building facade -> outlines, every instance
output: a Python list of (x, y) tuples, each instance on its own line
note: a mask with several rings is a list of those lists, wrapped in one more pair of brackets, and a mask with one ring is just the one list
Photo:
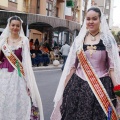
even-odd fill
[[(84, 20), (85, 14), (86, 11), (85, 12), (85, 8), (87, 11), (87, 9), (91, 7), (91, 0), (74, 0), (75, 3), (76, 1), (75, 5), (77, 6), (71, 7), (65, 7), (65, 18), (69, 20), (73, 20), (80, 23), (81, 27), (82, 25)], [(73, 15), (75, 11), (75, 16), (73, 16)], [(74, 17), (76, 18), (73, 18)]]
[(79, 31), (80, 29), (80, 25), (78, 20), (76, 21), (65, 19), (65, 12), (66, 0), (1, 0), (0, 5), (0, 11), (2, 18), (0, 18), (0, 31), (2, 31), (7, 23), (6, 22), (8, 18), (9, 17), (13, 15), (17, 15), (21, 17), (22, 18), (24, 22), (23, 26), (26, 36), (30, 38), (28, 39), (35, 39), (33, 40), (39, 39), (40, 42), (44, 42), (44, 40), (48, 40), (51, 45), (55, 36), (56, 40), (57, 38), (57, 42), (59, 42), (59, 39), (64, 39), (62, 32), (67, 32), (73, 35), (75, 30)]
[(113, 5), (114, 1), (115, 0), (92, 0), (92, 4), (94, 7), (94, 5), (99, 7), (106, 16), (106, 17), (107, 20), (110, 30), (113, 25), (113, 10), (114, 6), (113, 8), (114, 3)]
[[(0, 3), (0, 10), (4, 10), (13, 11), (23, 11), (23, 6), (22, 8), (23, 4), (23, 0), (1, 0)], [(18, 5), (18, 3), (19, 3), (19, 4)]]

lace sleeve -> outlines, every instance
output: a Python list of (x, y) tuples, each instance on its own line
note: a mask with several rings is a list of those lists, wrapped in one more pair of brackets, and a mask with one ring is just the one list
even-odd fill
[(108, 53), (106, 57), (107, 57), (107, 66), (108, 70), (109, 70), (114, 68), (114, 64), (110, 57), (108, 57)]

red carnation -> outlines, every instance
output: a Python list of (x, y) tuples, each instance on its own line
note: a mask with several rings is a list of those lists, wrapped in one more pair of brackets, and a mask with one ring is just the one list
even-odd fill
[(120, 97), (120, 85), (118, 85), (114, 87), (113, 90), (115, 94), (116, 95)]

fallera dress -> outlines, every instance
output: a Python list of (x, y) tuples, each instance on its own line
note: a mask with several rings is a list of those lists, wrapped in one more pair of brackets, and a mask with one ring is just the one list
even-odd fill
[[(76, 64), (75, 62), (76, 71), (72, 76), (65, 88), (64, 90), (63, 97), (62, 106), (61, 104), (60, 111), (62, 116), (61, 120), (106, 120), (106, 116), (100, 105), (97, 100), (91, 89), (89, 85), (85, 79), (85, 77), (81, 69), (80, 62), (79, 64), (77, 57), (76, 60)], [(104, 44), (103, 45), (102, 40), (99, 40), (101, 41), (97, 44), (96, 44), (92, 46), (96, 46), (96, 51), (93, 52), (92, 56), (90, 56), (90, 53), (88, 49), (86, 48), (91, 45), (89, 45), (83, 44), (83, 48), (87, 58), (91, 64), (96, 73), (100, 79), (110, 98), (110, 99), (114, 99), (115, 97), (115, 95), (112, 90), (113, 88), (113, 86), (111, 78), (109, 76), (109, 69), (114, 67), (107, 55)], [(113, 105), (116, 106), (116, 100), (113, 100)]]
[[(1, 61), (0, 66), (0, 120), (30, 120), (31, 108), (31, 103), (30, 98), (27, 93), (26, 88), (26, 84), (25, 80), (21, 77), (19, 77), (17, 70), (15, 70), (1, 51), (0, 58)], [(22, 41), (20, 41), (18, 46), (14, 47), (9, 46), (9, 47), (19, 59), (22, 63), (22, 54), (21, 56), (22, 50)]]

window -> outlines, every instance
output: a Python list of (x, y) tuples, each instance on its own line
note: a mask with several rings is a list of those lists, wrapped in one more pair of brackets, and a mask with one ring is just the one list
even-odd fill
[(47, 2), (46, 6), (47, 16), (51, 16), (52, 14), (52, 3), (51, 2)]
[(59, 10), (57, 6), (56, 9), (56, 15), (54, 16), (58, 17), (58, 10)]
[(16, 0), (10, 0), (8, 1), (17, 2), (17, 0)]
[(36, 13), (39, 14), (40, 12), (40, 0), (37, 0), (37, 4)]

